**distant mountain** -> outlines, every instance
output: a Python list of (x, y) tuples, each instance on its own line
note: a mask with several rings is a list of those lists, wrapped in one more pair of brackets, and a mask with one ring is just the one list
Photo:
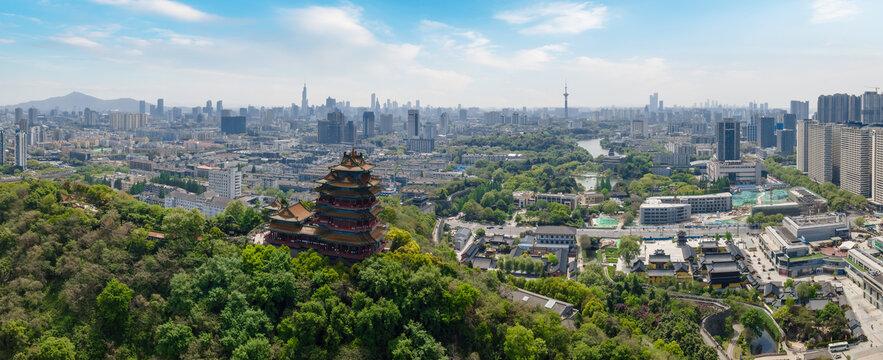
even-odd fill
[(73, 92), (67, 95), (58, 97), (54, 97), (43, 100), (33, 101), (12, 105), (8, 105), (3, 107), (12, 108), (21, 107), (26, 113), (28, 108), (35, 107), (41, 112), (47, 112), (56, 108), (62, 111), (76, 110), (80, 111), (87, 107), (93, 110), (98, 111), (116, 110), (122, 112), (139, 112), (139, 101), (131, 98), (123, 98), (111, 100), (104, 100), (78, 92)]

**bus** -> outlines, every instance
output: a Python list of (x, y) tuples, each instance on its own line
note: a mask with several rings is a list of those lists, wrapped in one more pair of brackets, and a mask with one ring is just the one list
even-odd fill
[(838, 342), (836, 343), (832, 343), (828, 345), (828, 349), (831, 353), (844, 351), (848, 349), (849, 345), (848, 342)]

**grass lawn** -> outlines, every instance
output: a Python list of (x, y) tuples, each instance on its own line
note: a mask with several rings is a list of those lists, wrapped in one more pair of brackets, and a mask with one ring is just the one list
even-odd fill
[(611, 278), (614, 277), (616, 271), (614, 266), (610, 265), (612, 266), (607, 266), (607, 270), (608, 274)]

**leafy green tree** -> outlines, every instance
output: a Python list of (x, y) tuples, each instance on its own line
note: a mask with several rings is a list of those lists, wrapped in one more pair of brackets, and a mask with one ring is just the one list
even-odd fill
[(403, 230), (396, 227), (391, 227), (385, 238), (391, 241), (390, 251), (391, 250), (393, 251), (399, 248), (408, 244), (411, 240), (411, 234)]
[(757, 337), (762, 333), (764, 321), (763, 317), (767, 315), (761, 313), (761, 311), (754, 308), (746, 308), (742, 315), (741, 315), (739, 319), (740, 323), (744, 326), (747, 331), (749, 338)]
[(271, 358), (269, 341), (262, 336), (258, 336), (249, 340), (244, 344), (236, 348), (233, 352), (231, 359), (236, 360), (270, 360)]
[(639, 242), (641, 241), (640, 237), (635, 236), (631, 235), (626, 235), (628, 236), (623, 236), (620, 240), (618, 248), (620, 259), (621, 257), (626, 264), (630, 264), (633, 259), (640, 253), (640, 246)]
[(404, 328), (404, 332), (398, 337), (392, 341), (390, 345), (391, 359), (396, 360), (424, 359), (429, 360), (445, 360), (449, 358), (445, 355), (445, 348), (429, 334), (422, 327), (418, 322), (410, 321)]
[(179, 324), (169, 321), (157, 327), (155, 334), (156, 348), (158, 354), (171, 358), (175, 358), (186, 349), (193, 337), (192, 331), (189, 326)]
[(621, 208), (615, 201), (611, 200), (606, 200), (601, 206), (601, 211), (606, 214), (613, 215), (617, 213), (617, 212), (621, 210)]
[(10, 320), (3, 323), (0, 327), (0, 348), (5, 349), (11, 355), (25, 348), (29, 344), (30, 340), (33, 335), (29, 325), (24, 320)]
[(166, 236), (166, 238), (193, 241), (202, 234), (205, 223), (205, 218), (203, 214), (196, 209), (188, 211), (181, 208), (173, 208), (167, 213), (163, 219), (162, 229)]
[(76, 357), (76, 351), (74, 346), (68, 338), (64, 337), (60, 337), (48, 336), (41, 341), (37, 347), (37, 349), (32, 358), (36, 360), (74, 360)]
[(104, 327), (111, 331), (125, 329), (129, 315), (129, 304), (133, 297), (134, 293), (126, 284), (120, 282), (115, 278), (108, 282), (104, 289), (97, 297), (96, 311), (102, 322)]
[(816, 296), (817, 288), (813, 285), (807, 282), (802, 282), (797, 285), (797, 292), (798, 298), (802, 303), (806, 303), (810, 299), (814, 298)]
[(516, 325), (506, 329), (505, 341), (503, 346), (504, 350), (504, 354), (507, 359), (514, 360), (534, 360), (539, 359), (547, 352), (545, 341), (534, 337), (534, 333), (530, 330), (520, 325)]
[(392, 301), (382, 298), (376, 302), (368, 305), (356, 313), (355, 318), (355, 326), (357, 337), (361, 338), (368, 347), (376, 351), (384, 348), (389, 339), (395, 338), (402, 318), (402, 316), (398, 308)]

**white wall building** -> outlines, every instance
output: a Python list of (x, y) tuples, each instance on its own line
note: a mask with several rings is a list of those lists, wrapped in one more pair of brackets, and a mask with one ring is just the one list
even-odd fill
[(242, 173), (233, 168), (226, 169), (209, 171), (209, 183), (208, 190), (216, 192), (221, 197), (229, 199), (234, 199), (241, 196), (242, 186)]

